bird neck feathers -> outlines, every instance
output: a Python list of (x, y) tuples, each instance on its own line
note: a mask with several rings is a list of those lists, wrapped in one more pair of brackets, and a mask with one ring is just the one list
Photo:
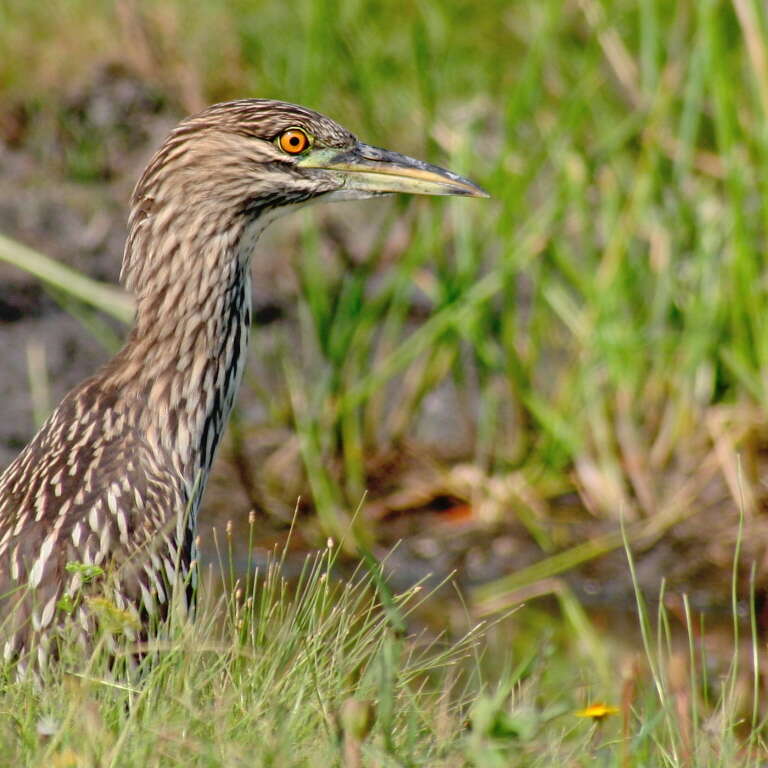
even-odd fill
[[(137, 300), (136, 324), (123, 350), (107, 368), (107, 376), (135, 402), (138, 426), (152, 450), (168, 458), (195, 497), (200, 497), (236, 395), (246, 360), (251, 314), (250, 257), (262, 226), (241, 226), (184, 243), (170, 236), (165, 241), (165, 253), (156, 252), (131, 274), (145, 280)], [(135, 248), (147, 241), (137, 236), (131, 240)]]

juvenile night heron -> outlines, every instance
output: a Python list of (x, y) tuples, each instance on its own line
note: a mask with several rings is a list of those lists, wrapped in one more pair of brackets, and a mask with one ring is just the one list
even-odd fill
[(100, 567), (110, 601), (143, 624), (165, 614), (176, 585), (194, 585), (197, 509), (242, 375), (251, 318), (250, 258), (259, 234), (276, 216), (316, 200), (351, 200), (398, 192), (433, 195), (487, 196), (478, 186), (454, 173), (399, 154), (363, 144), (341, 125), (309, 109), (271, 100), (249, 99), (216, 105), (179, 123), (148, 165), (132, 195), (121, 280), (136, 299), (136, 323), (123, 349), (92, 377), (70, 392), (0, 479), (0, 630), (6, 658), (22, 657), (34, 649), (31, 663), (44, 665), (54, 636), (68, 615), (85, 636), (94, 630), (94, 618), (82, 592), (96, 588), (73, 563)]

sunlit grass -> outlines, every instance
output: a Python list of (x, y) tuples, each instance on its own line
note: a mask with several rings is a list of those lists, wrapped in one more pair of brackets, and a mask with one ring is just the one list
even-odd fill
[[(113, 635), (114, 656), (95, 635), (96, 650), (90, 656), (64, 639), (59, 659), (40, 681), (15, 679), (13, 664), (0, 665), (0, 748), (9, 765), (72, 766), (344, 765), (543, 766), (573, 760), (620, 766), (714, 767), (759, 765), (766, 748), (762, 716), (753, 702), (761, 687), (760, 673), (750, 674), (751, 654), (711, 658), (706, 651), (708, 635), (695, 625), (686, 602), (687, 623), (682, 629), (660, 603), (657, 617), (650, 616), (641, 593), (637, 594), (645, 653), (623, 650), (607, 636), (596, 635), (608, 666), (604, 670), (570, 625), (556, 622), (541, 612), (524, 610), (489, 625), (468, 624), (463, 638), (452, 643), (420, 626), (413, 611), (425, 595), (419, 587), (391, 596), (374, 565), (347, 581), (338, 581), (333, 566), (340, 550), (331, 546), (309, 558), (297, 582), (287, 583), (281, 574), (283, 555), (277, 554), (266, 567), (233, 584), (224, 562), (225, 597), (203, 603), (194, 622), (179, 619), (147, 646), (140, 668), (120, 662), (134, 657), (137, 645)], [(750, 643), (756, 655), (759, 646), (753, 627)]]
[[(372, 577), (361, 573), (354, 581), (338, 583), (330, 570), (339, 550), (328, 549), (309, 559), (297, 584), (289, 586), (280, 575), (280, 559), (235, 585), (228, 597), (202, 606), (195, 622), (177, 621), (157, 640), (151, 641), (140, 672), (124, 673), (120, 655), (132, 656), (136, 647), (117, 638), (117, 661), (96, 638), (96, 655), (85, 657), (76, 644), (64, 642), (60, 662), (51, 665), (42, 682), (14, 680), (13, 666), (6, 666), (0, 702), (5, 730), (0, 736), (4, 757), (13, 764), (121, 765), (246, 765), (334, 765), (345, 736), (340, 716), (353, 700), (372, 711), (371, 723), (353, 737), (367, 741), (366, 750), (389, 761), (408, 754), (428, 763), (438, 750), (437, 727), (443, 727), (439, 748), (459, 750), (467, 692), (450, 673), (477, 646), (478, 633), (472, 630), (458, 645), (422, 636), (402, 636), (392, 624), (391, 611), (406, 617), (420, 589), (395, 597), (388, 610), (381, 608)], [(428, 713), (442, 707), (442, 718), (431, 722)]]

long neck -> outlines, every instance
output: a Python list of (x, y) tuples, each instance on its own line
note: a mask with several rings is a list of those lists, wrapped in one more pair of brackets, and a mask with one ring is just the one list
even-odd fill
[(121, 280), (136, 299), (136, 324), (125, 347), (107, 368), (107, 374), (134, 405), (134, 420), (143, 438), (156, 453), (161, 466), (170, 466), (182, 477), (190, 497), (193, 487), (199, 499), (237, 391), (245, 362), (250, 318), (250, 259), (258, 236), (285, 201), (275, 194), (268, 170), (259, 171), (258, 159), (243, 150), (243, 138), (235, 132), (221, 132), (209, 127), (181, 124), (149, 164), (133, 192)]
[[(261, 228), (253, 220), (249, 226), (234, 226), (221, 236), (199, 237), (185, 244), (174, 240), (166, 243), (167, 251), (145, 255), (144, 281), (138, 293), (136, 323), (126, 345), (107, 368), (107, 376), (134, 401), (136, 425), (156, 455), (170, 461), (182, 478), (191, 496), (200, 497), (240, 383), (246, 356), (251, 314), (250, 255)], [(132, 238), (127, 247), (143, 247), (145, 238)]]

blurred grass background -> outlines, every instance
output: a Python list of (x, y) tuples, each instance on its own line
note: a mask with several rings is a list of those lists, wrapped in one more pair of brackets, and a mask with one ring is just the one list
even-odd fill
[[(326, 206), (285, 224), (256, 259), (257, 297), (284, 320), (257, 332), (244, 402), (259, 404), (239, 417), (227, 453), (245, 490), (234, 502), (230, 477), (221, 481), (230, 516), (244, 518), (251, 506), (269, 515), (288, 518), (299, 494), (317, 515), (321, 535), (343, 536), (366, 488), (369, 492), (356, 531), (368, 541), (377, 539), (376, 519), (441, 500), (444, 505), (465, 504), (478, 527), (517, 527), (544, 556), (600, 535), (595, 552), (617, 547), (616, 522), (623, 516), (635, 541), (649, 548), (667, 534), (698, 553), (686, 576), (698, 579), (703, 568), (729, 568), (738, 506), (744, 505), (751, 558), (763, 558), (766, 537), (761, 513), (766, 359), (763, 176), (768, 100), (764, 11), (760, 3), (561, 2), (485, 4), (437, 3), (299, 2), (289, 12), (276, 3), (204, 2), (191, 14), (183, 3), (83, 2), (29, 4), (5, 1), (0, 32), (5, 135), (8, 151), (32, 156), (28, 185), (59, 178), (93, 194), (83, 206), (97, 208), (112, 189), (109, 216), (121, 221), (127, 189), (167, 123), (210, 102), (245, 95), (277, 97), (311, 105), (340, 119), (367, 140), (425, 157), (473, 176), (494, 195), (490, 203), (403, 201), (333, 210)], [(590, 549), (564, 561), (564, 567), (596, 554)], [(100, 272), (116, 276), (118, 255)]]
[[(567, 627), (599, 643), (580, 606), (592, 601), (612, 610), (629, 604), (632, 592), (619, 526), (638, 555), (637, 580), (655, 595), (664, 577), (673, 592), (690, 593), (695, 607), (731, 611), (731, 575), (740, 512), (745, 531), (736, 582), (742, 612), (762, 631), (768, 532), (765, 514), (768, 321), (765, 238), (768, 221), (768, 22), (765, 5), (755, 0), (469, 2), (300, 0), (294, 3), (209, 0), (200, 3), (78, 0), (34, 3), (0, 0), (0, 170), (11, 182), (0, 196), (1, 230), (104, 282), (116, 280), (129, 187), (162, 135), (180, 116), (214, 101), (250, 95), (304, 103), (339, 120), (366, 141), (416, 155), (466, 174), (489, 190), (492, 201), (397, 200), (316, 209), (273, 227), (254, 258), (257, 323), (242, 398), (205, 502), (209, 524), (246, 520), (252, 509), (276, 541), (301, 496), (300, 538), (313, 545), (331, 535), (353, 549), (356, 540), (380, 552), (406, 536), (396, 568), (410, 584), (424, 567), (442, 573), (457, 567), (473, 611), (487, 615), (537, 595), (554, 594)], [(12, 437), (22, 443), (69, 382), (31, 348), (24, 387), (27, 421)], [(47, 290), (109, 348), (121, 332), (86, 305), (104, 306), (49, 276)], [(18, 213), (53, 192), (77, 218)], [(0, 256), (14, 249), (0, 240)]]
[[(764, 7), (757, 3), (570, 2), (465, 4), (433, 3), (303, 2), (287, 10), (275, 3), (204, 2), (191, 14), (184, 3), (76, 2), (30, 5), (6, 0), (2, 7), (0, 76), (6, 154), (25, 157), (25, 191), (60, 180), (63, 205), (76, 196), (86, 224), (68, 223), (56, 255), (87, 271), (91, 262), (75, 255), (80, 232), (107, 198), (109, 218), (121, 228), (129, 186), (168, 124), (212, 101), (247, 95), (278, 97), (311, 105), (340, 119), (368, 141), (431, 159), (471, 175), (493, 193), (490, 203), (409, 201), (320, 209), (286, 223), (255, 259), (257, 300), (267, 319), (256, 331), (244, 395), (207, 504), (212, 519), (244, 520), (254, 507), (267, 521), (286, 521), (300, 495), (308, 540), (350, 537), (351, 514), (369, 492), (353, 526), (356, 538), (368, 543), (398, 539), (404, 524), (385, 525), (409, 512), (445, 512), (492, 541), (507, 533), (518, 557), (494, 556), (477, 568), (478, 600), (490, 607), (522, 587), (619, 548), (618, 520), (623, 517), (634, 545), (659, 554), (663, 572), (685, 585), (700, 579), (725, 598), (739, 506), (746, 512), (748, 560), (765, 558), (764, 494), (765, 312), (763, 173), (767, 96)], [(115, 335), (82, 307), (83, 293), (59, 286), (56, 296), (113, 347)], [(10, 207), (5, 232), (36, 244), (34, 226), (21, 227)], [(97, 276), (117, 275), (119, 238), (98, 265)], [(59, 235), (48, 223), (42, 246)], [(121, 307), (108, 293), (98, 306)]]

